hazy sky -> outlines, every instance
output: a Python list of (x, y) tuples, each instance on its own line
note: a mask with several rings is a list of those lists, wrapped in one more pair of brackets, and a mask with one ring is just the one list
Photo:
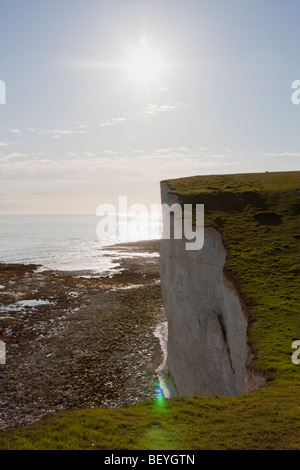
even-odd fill
[(0, 0), (0, 79), (6, 83), (6, 105), (0, 105), (0, 213), (94, 213), (100, 203), (117, 203), (119, 195), (127, 195), (130, 203), (157, 203), (159, 199), (159, 182), (163, 179), (200, 174), (237, 173), (299, 169), (300, 151), (300, 106), (292, 103), (292, 81), (300, 79), (299, 41), (300, 0), (294, 0), (47, 0)]

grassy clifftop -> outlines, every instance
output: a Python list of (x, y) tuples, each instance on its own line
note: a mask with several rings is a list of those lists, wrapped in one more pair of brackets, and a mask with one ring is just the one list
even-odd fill
[(148, 402), (117, 410), (82, 410), (74, 412), (65, 412), (52, 416), (29, 428), (0, 434), (0, 448), (9, 449), (175, 449), (300, 449), (300, 409), (299, 404), (300, 382), (300, 365), (294, 365), (291, 360), (293, 340), (300, 339), (300, 300), (299, 296), (300, 246), (300, 172), (287, 172), (240, 175), (200, 176), (169, 181), (171, 188), (180, 195), (183, 202), (204, 203), (206, 224), (215, 226), (220, 232), (228, 252), (226, 268), (237, 284), (249, 311), (249, 341), (255, 353), (254, 365), (266, 374), (267, 381), (265, 387), (237, 398), (219, 397), (200, 397), (173, 399), (164, 404)]

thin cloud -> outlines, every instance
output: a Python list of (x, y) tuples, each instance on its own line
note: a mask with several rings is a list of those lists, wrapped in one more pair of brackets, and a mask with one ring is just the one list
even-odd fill
[(77, 134), (86, 134), (87, 132), (82, 130), (78, 130), (60, 129), (55, 129), (51, 130), (48, 130), (42, 131), (42, 133), (50, 135), (52, 139), (59, 139), (65, 136)]
[(90, 150), (86, 150), (82, 153), (86, 156), (89, 157), (95, 157), (95, 152)]
[(103, 150), (101, 153), (103, 154), (115, 156), (117, 155), (120, 156), (125, 154), (122, 152), (120, 152), (112, 150)]
[(262, 154), (265, 156), (274, 157), (300, 157), (300, 152), (284, 152), (282, 153), (266, 153)]
[[(36, 135), (48, 135), (52, 138), (55, 139), (70, 135), (79, 134), (87, 134), (86, 127), (87, 127), (84, 123), (80, 122), (76, 122), (75, 124), (77, 128), (75, 129), (49, 129), (39, 130), (35, 128), (27, 128), (24, 130), (16, 128), (9, 128), (9, 132), (15, 135), (19, 135), (19, 136), (27, 134)], [(10, 145), (10, 142), (0, 141), (0, 147)]]
[(8, 155), (9, 158), (14, 158), (27, 157), (30, 155), (26, 154), (17, 152), (15, 152)]
[(105, 127), (114, 126), (118, 124), (127, 120), (128, 118), (128, 116), (121, 116), (123, 117), (113, 118), (112, 118), (108, 120), (104, 121), (101, 124), (100, 122), (100, 127)]
[(74, 153), (69, 151), (66, 151), (64, 152), (67, 156), (71, 157), (75, 157), (78, 155)]
[[(96, 158), (84, 153), (80, 156), (70, 158), (70, 153), (65, 153), (66, 157), (62, 160), (45, 158), (41, 159), (29, 158), (13, 158), (13, 156), (25, 156), (25, 154), (11, 154), (4, 160), (0, 158), (0, 173), (2, 179), (11, 180), (17, 180), (24, 178), (29, 181), (38, 178), (43, 180), (58, 181), (67, 180), (71, 182), (84, 181), (88, 184), (93, 181), (108, 180), (115, 178), (121, 181), (157, 181), (166, 177), (176, 177), (199, 173), (214, 168), (225, 168), (229, 165), (239, 165), (238, 161), (228, 160), (221, 162), (215, 159), (210, 159), (209, 155), (203, 156), (199, 150), (191, 150), (187, 153), (185, 146), (171, 149), (159, 148), (149, 152), (138, 150), (132, 151), (126, 155), (120, 155), (112, 150), (101, 151)], [(147, 170), (145, 173), (145, 164), (147, 164)]]
[(147, 115), (151, 114), (151, 115), (160, 113), (169, 112), (175, 110), (184, 106), (188, 106), (178, 102), (176, 103), (171, 103), (163, 105), (149, 104), (144, 111), (144, 114)]
[(156, 115), (162, 113), (171, 112), (184, 107), (188, 107), (188, 105), (182, 103), (176, 102), (174, 103), (169, 103), (161, 105), (156, 104), (152, 103), (149, 104), (144, 108), (133, 113), (125, 113), (119, 117), (113, 117), (109, 119), (105, 120), (100, 123), (100, 127), (105, 127), (114, 126), (134, 118), (142, 117), (142, 118), (146, 117), (150, 115)]
[(87, 128), (87, 125), (84, 123), (80, 121), (76, 121), (75, 124), (78, 128), (83, 129)]
[(10, 160), (18, 158), (25, 158), (29, 156), (28, 154), (21, 153), (17, 152), (13, 152), (15, 153), (12, 153), (4, 155), (1, 154), (0, 157), (1, 162), (8, 162)]

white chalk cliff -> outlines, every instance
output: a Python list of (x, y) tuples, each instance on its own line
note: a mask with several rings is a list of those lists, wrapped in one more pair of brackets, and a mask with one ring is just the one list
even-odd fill
[[(250, 352), (247, 342), (247, 333), (248, 323), (247, 314), (237, 291), (230, 280), (226, 277), (223, 270), (226, 260), (226, 252), (219, 232), (212, 227), (206, 227), (204, 234), (204, 247), (200, 250), (190, 251), (186, 250), (186, 240), (161, 239), (160, 266), (160, 276), (168, 324), (167, 371), (175, 385), (176, 393), (181, 396), (208, 395), (225, 396), (237, 396), (263, 384), (263, 379), (254, 375), (249, 370)], [(177, 196), (173, 194), (167, 183), (163, 182), (161, 186), (162, 203), (170, 205), (179, 202)]]

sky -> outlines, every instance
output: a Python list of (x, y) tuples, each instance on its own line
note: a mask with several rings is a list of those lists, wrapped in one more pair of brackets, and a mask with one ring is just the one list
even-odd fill
[(118, 209), (119, 196), (128, 196), (128, 203), (157, 204), (160, 200), (160, 180), (197, 175), (299, 170), (300, 152), (300, 106), (292, 102), (292, 82), (300, 80), (299, 29), (300, 4), (298, 0), (6, 0), (0, 0), (0, 80), (6, 89), (5, 104), (0, 104), (0, 213), (95, 213), (100, 204), (114, 204)]

